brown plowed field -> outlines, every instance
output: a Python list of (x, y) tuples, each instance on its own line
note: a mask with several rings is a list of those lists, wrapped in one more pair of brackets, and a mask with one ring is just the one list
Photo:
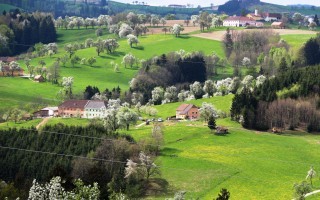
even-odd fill
[[(225, 33), (225, 31), (213, 31), (215, 32), (207, 33), (202, 33), (193, 35), (193, 36), (203, 38), (215, 40), (221, 41), (222, 40)], [(305, 30), (300, 30), (282, 29), (273, 29), (273, 30), (281, 35), (285, 35), (300, 34), (308, 34), (313, 35), (317, 32)], [(245, 30), (242, 31), (248, 31), (257, 30), (255, 29), (249, 29)]]

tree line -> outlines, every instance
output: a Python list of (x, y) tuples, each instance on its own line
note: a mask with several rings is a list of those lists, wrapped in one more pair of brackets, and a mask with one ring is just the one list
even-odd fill
[(87, 17), (94, 17), (99, 15), (100, 14), (109, 12), (109, 10), (107, 6), (107, 0), (101, 0), (99, 4), (94, 4), (87, 1), (80, 2), (76, 1), (68, 1), (44, 0), (46, 1), (40, 0), (30, 0), (26, 1), (22, 0), (0, 0), (0, 3), (3, 3), (13, 5), (18, 7), (29, 12), (41, 11), (42, 12), (48, 12), (52, 13), (56, 16), (65, 15), (77, 15)]
[(31, 14), (27, 13), (23, 13), (16, 9), (14, 12), (5, 13), (0, 16), (0, 40), (1, 44), (0, 49), (0, 54), (4, 56), (8, 56), (17, 54), (27, 50), (32, 46), (37, 43), (48, 43), (56, 41), (57, 37), (53, 17), (49, 14), (36, 12)]
[(279, 127), (285, 129), (294, 129), (300, 127), (304, 127), (307, 131), (311, 132), (320, 130), (320, 115), (319, 108), (320, 102), (318, 97), (320, 93), (319, 85), (320, 87), (320, 66), (312, 66), (294, 70), (292, 69), (277, 76), (266, 80), (260, 85), (252, 90), (246, 88), (240, 93), (236, 94), (233, 100), (231, 110), (231, 117), (235, 120), (240, 121), (244, 127), (262, 130), (266, 130), (275, 127)]

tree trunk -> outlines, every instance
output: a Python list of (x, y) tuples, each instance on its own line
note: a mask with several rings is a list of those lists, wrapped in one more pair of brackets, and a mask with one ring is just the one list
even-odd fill
[(129, 130), (129, 124), (126, 124), (126, 128), (128, 132)]

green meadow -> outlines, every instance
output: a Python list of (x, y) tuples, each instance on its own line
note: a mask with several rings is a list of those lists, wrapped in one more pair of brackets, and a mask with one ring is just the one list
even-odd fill
[[(128, 53), (131, 53), (140, 59), (148, 59), (154, 56), (182, 49), (188, 52), (195, 51), (201, 51), (206, 54), (210, 54), (214, 52), (223, 58), (224, 54), (220, 42), (183, 35), (179, 38), (169, 35), (150, 35), (139, 37), (140, 42), (137, 47), (132, 48), (128, 45), (126, 39), (119, 39), (120, 48), (113, 54), (102, 53), (98, 57), (95, 48), (90, 48), (78, 50), (75, 55), (84, 58), (96, 57), (97, 62), (92, 66), (77, 64), (73, 67), (69, 61), (65, 66), (60, 66), (61, 77), (74, 76), (74, 81), (73, 92), (81, 94), (87, 85), (97, 86), (101, 91), (107, 88), (111, 89), (118, 86), (124, 91), (130, 87), (128, 83), (135, 75), (140, 70), (136, 67), (130, 68), (126, 68), (121, 64), (123, 56)], [(0, 89), (3, 95), (0, 96), (1, 101), (0, 108), (11, 107), (30, 102), (36, 97), (45, 99), (48, 103), (56, 105), (58, 103), (53, 103), (58, 92), (61, 88), (50, 83), (36, 83), (30, 80), (26, 79), (8, 77), (6, 78), (0, 78)], [(68, 43), (72, 43), (76, 42), (80, 43), (84, 42), (87, 38), (97, 39), (94, 29), (66, 30), (62, 29), (58, 29), (58, 39), (59, 53), (51, 57), (47, 56), (32, 59), (31, 64), (39, 67), (38, 60), (44, 60), (47, 66), (51, 66), (55, 62), (56, 58), (61, 57), (65, 52), (63, 46)], [(116, 73), (110, 63), (112, 61), (120, 65), (120, 72)], [(104, 38), (114, 37), (114, 35), (106, 35), (101, 37)], [(26, 69), (24, 62), (20, 61), (21, 66)]]
[[(260, 132), (243, 129), (240, 124), (230, 120), (230, 118), (217, 119), (217, 125), (224, 126), (229, 129), (229, 134), (222, 136), (218, 136), (212, 133), (205, 123), (201, 121), (197, 122), (193, 121), (181, 122), (164, 122), (164, 138), (165, 142), (162, 148), (161, 154), (155, 162), (161, 167), (162, 177), (166, 179), (170, 185), (169, 191), (186, 191), (186, 199), (212, 199), (216, 197), (221, 188), (227, 188), (231, 194), (231, 199), (255, 199), (259, 200), (282, 199), (293, 199), (293, 185), (304, 180), (311, 165), (314, 166), (317, 172), (320, 168), (320, 160), (318, 154), (320, 135), (313, 135), (294, 131), (278, 135), (266, 132)], [(127, 132), (123, 132), (131, 135), (138, 140), (149, 138), (151, 137), (152, 124), (147, 126), (142, 126), (138, 128), (132, 128)], [(159, 116), (168, 116), (164, 113), (175, 113), (176, 105), (168, 104), (156, 107), (159, 111)], [(217, 109), (223, 110), (227, 107), (224, 102), (230, 102), (230, 96), (226, 96), (221, 98), (216, 102), (211, 101)], [(318, 178), (314, 178), (314, 189), (320, 189), (320, 182)], [(166, 197), (172, 196), (172, 194), (168, 194), (157, 198), (162, 199)], [(200, 104), (203, 102), (198, 100), (193, 104)]]

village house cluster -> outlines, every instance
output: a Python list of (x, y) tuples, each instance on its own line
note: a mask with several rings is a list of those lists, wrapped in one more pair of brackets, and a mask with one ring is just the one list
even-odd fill
[(250, 13), (245, 16), (230, 16), (224, 20), (223, 21), (223, 26), (240, 27), (245, 27), (249, 26), (256, 27), (263, 27), (264, 25), (263, 21), (264, 22), (273, 22), (277, 24), (281, 23), (280, 24), (280, 26), (278, 25), (272, 24), (271, 26), (274, 28), (285, 28), (281, 25), (283, 25), (283, 23), (277, 21), (281, 20), (282, 16), (280, 13), (265, 13), (259, 14), (258, 10), (256, 9), (254, 13)]

